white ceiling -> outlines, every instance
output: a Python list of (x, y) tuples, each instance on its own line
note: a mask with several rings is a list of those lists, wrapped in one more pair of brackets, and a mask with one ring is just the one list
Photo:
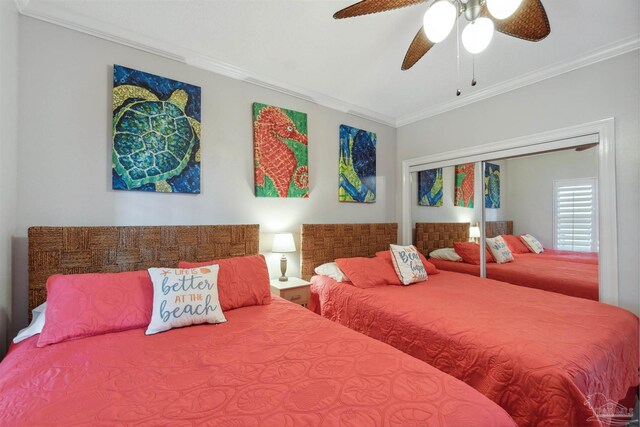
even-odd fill
[[(488, 49), (476, 57), (476, 87), (471, 87), (471, 56), (461, 49), (461, 80), (457, 83), (455, 37), (451, 36), (429, 52), (409, 71), (401, 71), (400, 66), (409, 45), (420, 26), (426, 4), (378, 14), (335, 21), (332, 13), (356, 1), (343, 0), (16, 0), (22, 13), (147, 50), (155, 51), (200, 67), (267, 86), (395, 126), (404, 124), (594, 62), (640, 47), (640, 2), (636, 0), (543, 0), (551, 26), (551, 35), (539, 43), (528, 42), (497, 33)], [(461, 97), (454, 96), (459, 86), (463, 93)]]

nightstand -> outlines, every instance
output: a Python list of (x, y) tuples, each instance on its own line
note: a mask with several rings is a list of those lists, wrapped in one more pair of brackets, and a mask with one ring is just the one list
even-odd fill
[(309, 288), (310, 282), (296, 277), (289, 277), (287, 281), (280, 281), (276, 278), (270, 280), (270, 287), (271, 293), (279, 296), (285, 299), (303, 306), (306, 306), (309, 301), (310, 296), (310, 292)]

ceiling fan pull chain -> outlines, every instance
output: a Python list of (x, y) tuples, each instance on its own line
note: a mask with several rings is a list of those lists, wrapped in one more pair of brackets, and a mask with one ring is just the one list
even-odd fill
[(472, 55), (472, 77), (471, 86), (476, 86), (477, 82), (475, 78), (475, 55)]
[(457, 18), (456, 20), (456, 39), (457, 61), (457, 86), (458, 88), (456, 92), (456, 96), (460, 96), (461, 92), (459, 88), (460, 86), (460, 47), (459, 26)]

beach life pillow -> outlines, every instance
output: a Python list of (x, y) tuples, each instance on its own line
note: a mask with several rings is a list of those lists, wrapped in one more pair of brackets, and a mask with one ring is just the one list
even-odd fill
[[(465, 263), (476, 265), (480, 265), (480, 247), (478, 243), (472, 242), (454, 242), (454, 248), (457, 254), (462, 258)], [(488, 249), (485, 248), (485, 259), (487, 263), (495, 262), (495, 260)]]
[[(437, 274), (440, 272), (433, 263), (429, 262), (426, 258), (422, 253), (418, 251), (419, 256), (422, 263), (426, 270), (427, 275)], [(392, 264), (392, 255), (390, 249), (385, 251), (380, 251), (376, 252), (376, 257), (383, 258), (387, 260)], [(395, 273), (395, 266), (394, 271)]]
[(524, 244), (528, 247), (531, 252), (538, 254), (543, 252), (544, 248), (542, 244), (533, 236), (529, 234), (525, 234), (520, 236), (521, 239)]
[(496, 263), (500, 264), (515, 261), (511, 251), (504, 240), (501, 236), (498, 236), (494, 238), (486, 238), (486, 244), (496, 261)]
[(218, 282), (218, 290), (220, 303), (223, 311), (249, 306), (262, 305), (267, 305), (271, 303), (270, 282), (269, 274), (264, 255), (252, 255), (200, 262), (179, 261), (179, 268), (195, 268), (210, 265), (219, 265)]
[(463, 262), (463, 259), (456, 253), (454, 248), (441, 248), (433, 251), (428, 254), (431, 258), (451, 261), (456, 262)]
[(407, 285), (427, 280), (427, 272), (422, 262), (419, 252), (416, 247), (412, 245), (406, 246), (395, 245), (391, 244), (390, 247), (391, 257), (396, 273), (403, 284)]
[(218, 265), (206, 266), (186, 269), (178, 268), (149, 268), (148, 272), (153, 284), (153, 309), (151, 319), (145, 334), (150, 335), (176, 328), (206, 323), (212, 324), (225, 323), (226, 319), (221, 308), (218, 295)]
[(37, 342), (38, 347), (70, 340), (108, 333), (146, 327), (149, 323), (151, 316), (153, 296), (153, 286), (146, 270), (132, 272), (71, 274), (67, 275), (58, 274), (50, 276), (46, 283), (47, 295), (46, 320)]
[(521, 254), (530, 253), (529, 249), (518, 236), (510, 235), (501, 235), (501, 236), (513, 254)]
[(345, 282), (349, 280), (340, 269), (335, 262), (328, 262), (330, 263), (325, 263), (315, 268), (314, 270), (315, 274), (327, 276), (331, 278), (337, 282)]

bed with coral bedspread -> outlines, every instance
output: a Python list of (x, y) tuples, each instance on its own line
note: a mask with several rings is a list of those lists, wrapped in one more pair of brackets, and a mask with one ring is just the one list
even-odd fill
[[(177, 328), (153, 335), (145, 335), (145, 327), (93, 335), (42, 346), (37, 334), (11, 347), (0, 366), (0, 423), (3, 427), (41, 425), (69, 426), (154, 425), (269, 426), (462, 425), (511, 426), (516, 425), (503, 409), (462, 382), (387, 345), (326, 320), (300, 306), (276, 297), (268, 298), (269, 281), (264, 264), (265, 284), (251, 284), (251, 290), (268, 296), (259, 304), (225, 310), (226, 323)], [(257, 253), (258, 226), (233, 226), (220, 228), (198, 227), (42, 228), (30, 230), (30, 270), (32, 305), (41, 302), (52, 289), (43, 290), (37, 265), (48, 271), (116, 271), (127, 267), (138, 268), (190, 254), (193, 260), (203, 262), (213, 254), (223, 258)], [(221, 264), (218, 285), (222, 307), (225, 303), (221, 282), (240, 272), (233, 267), (239, 258), (232, 258)], [(51, 293), (46, 311), (54, 300)]]
[[(578, 252), (546, 249), (541, 253), (513, 253), (515, 261), (501, 264), (489, 261), (486, 265), (486, 277), (516, 285), (534, 288), (597, 301), (599, 297), (599, 289), (598, 260), (597, 253), (588, 252), (584, 253)], [(416, 223), (415, 245), (427, 258), (434, 249), (453, 247), (454, 242), (467, 241), (469, 227), (467, 223)], [(430, 261), (439, 269), (480, 276), (480, 267), (476, 265), (431, 258)], [(512, 221), (495, 221), (486, 223), (486, 237), (494, 237), (501, 234), (512, 234), (513, 226)]]
[[(381, 286), (362, 290), (347, 282), (339, 283), (325, 275), (312, 277), (310, 309), (329, 319), (391, 345), (464, 381), (503, 407), (519, 425), (604, 425), (597, 416), (602, 396), (614, 402), (622, 401), (638, 384), (638, 318), (628, 311), (601, 303), (453, 272), (442, 271), (428, 276), (428, 281), (408, 286)], [(302, 267), (303, 275), (345, 249), (339, 225), (319, 231), (318, 226), (302, 227)], [(386, 243), (395, 243), (395, 233), (382, 234), (379, 227), (370, 229), (372, 234), (349, 242), (351, 256), (369, 256), (384, 245), (377, 236), (388, 239)], [(365, 227), (359, 230), (362, 235), (369, 230)], [(376, 238), (378, 247), (370, 248)], [(362, 248), (357, 242), (367, 242)]]

